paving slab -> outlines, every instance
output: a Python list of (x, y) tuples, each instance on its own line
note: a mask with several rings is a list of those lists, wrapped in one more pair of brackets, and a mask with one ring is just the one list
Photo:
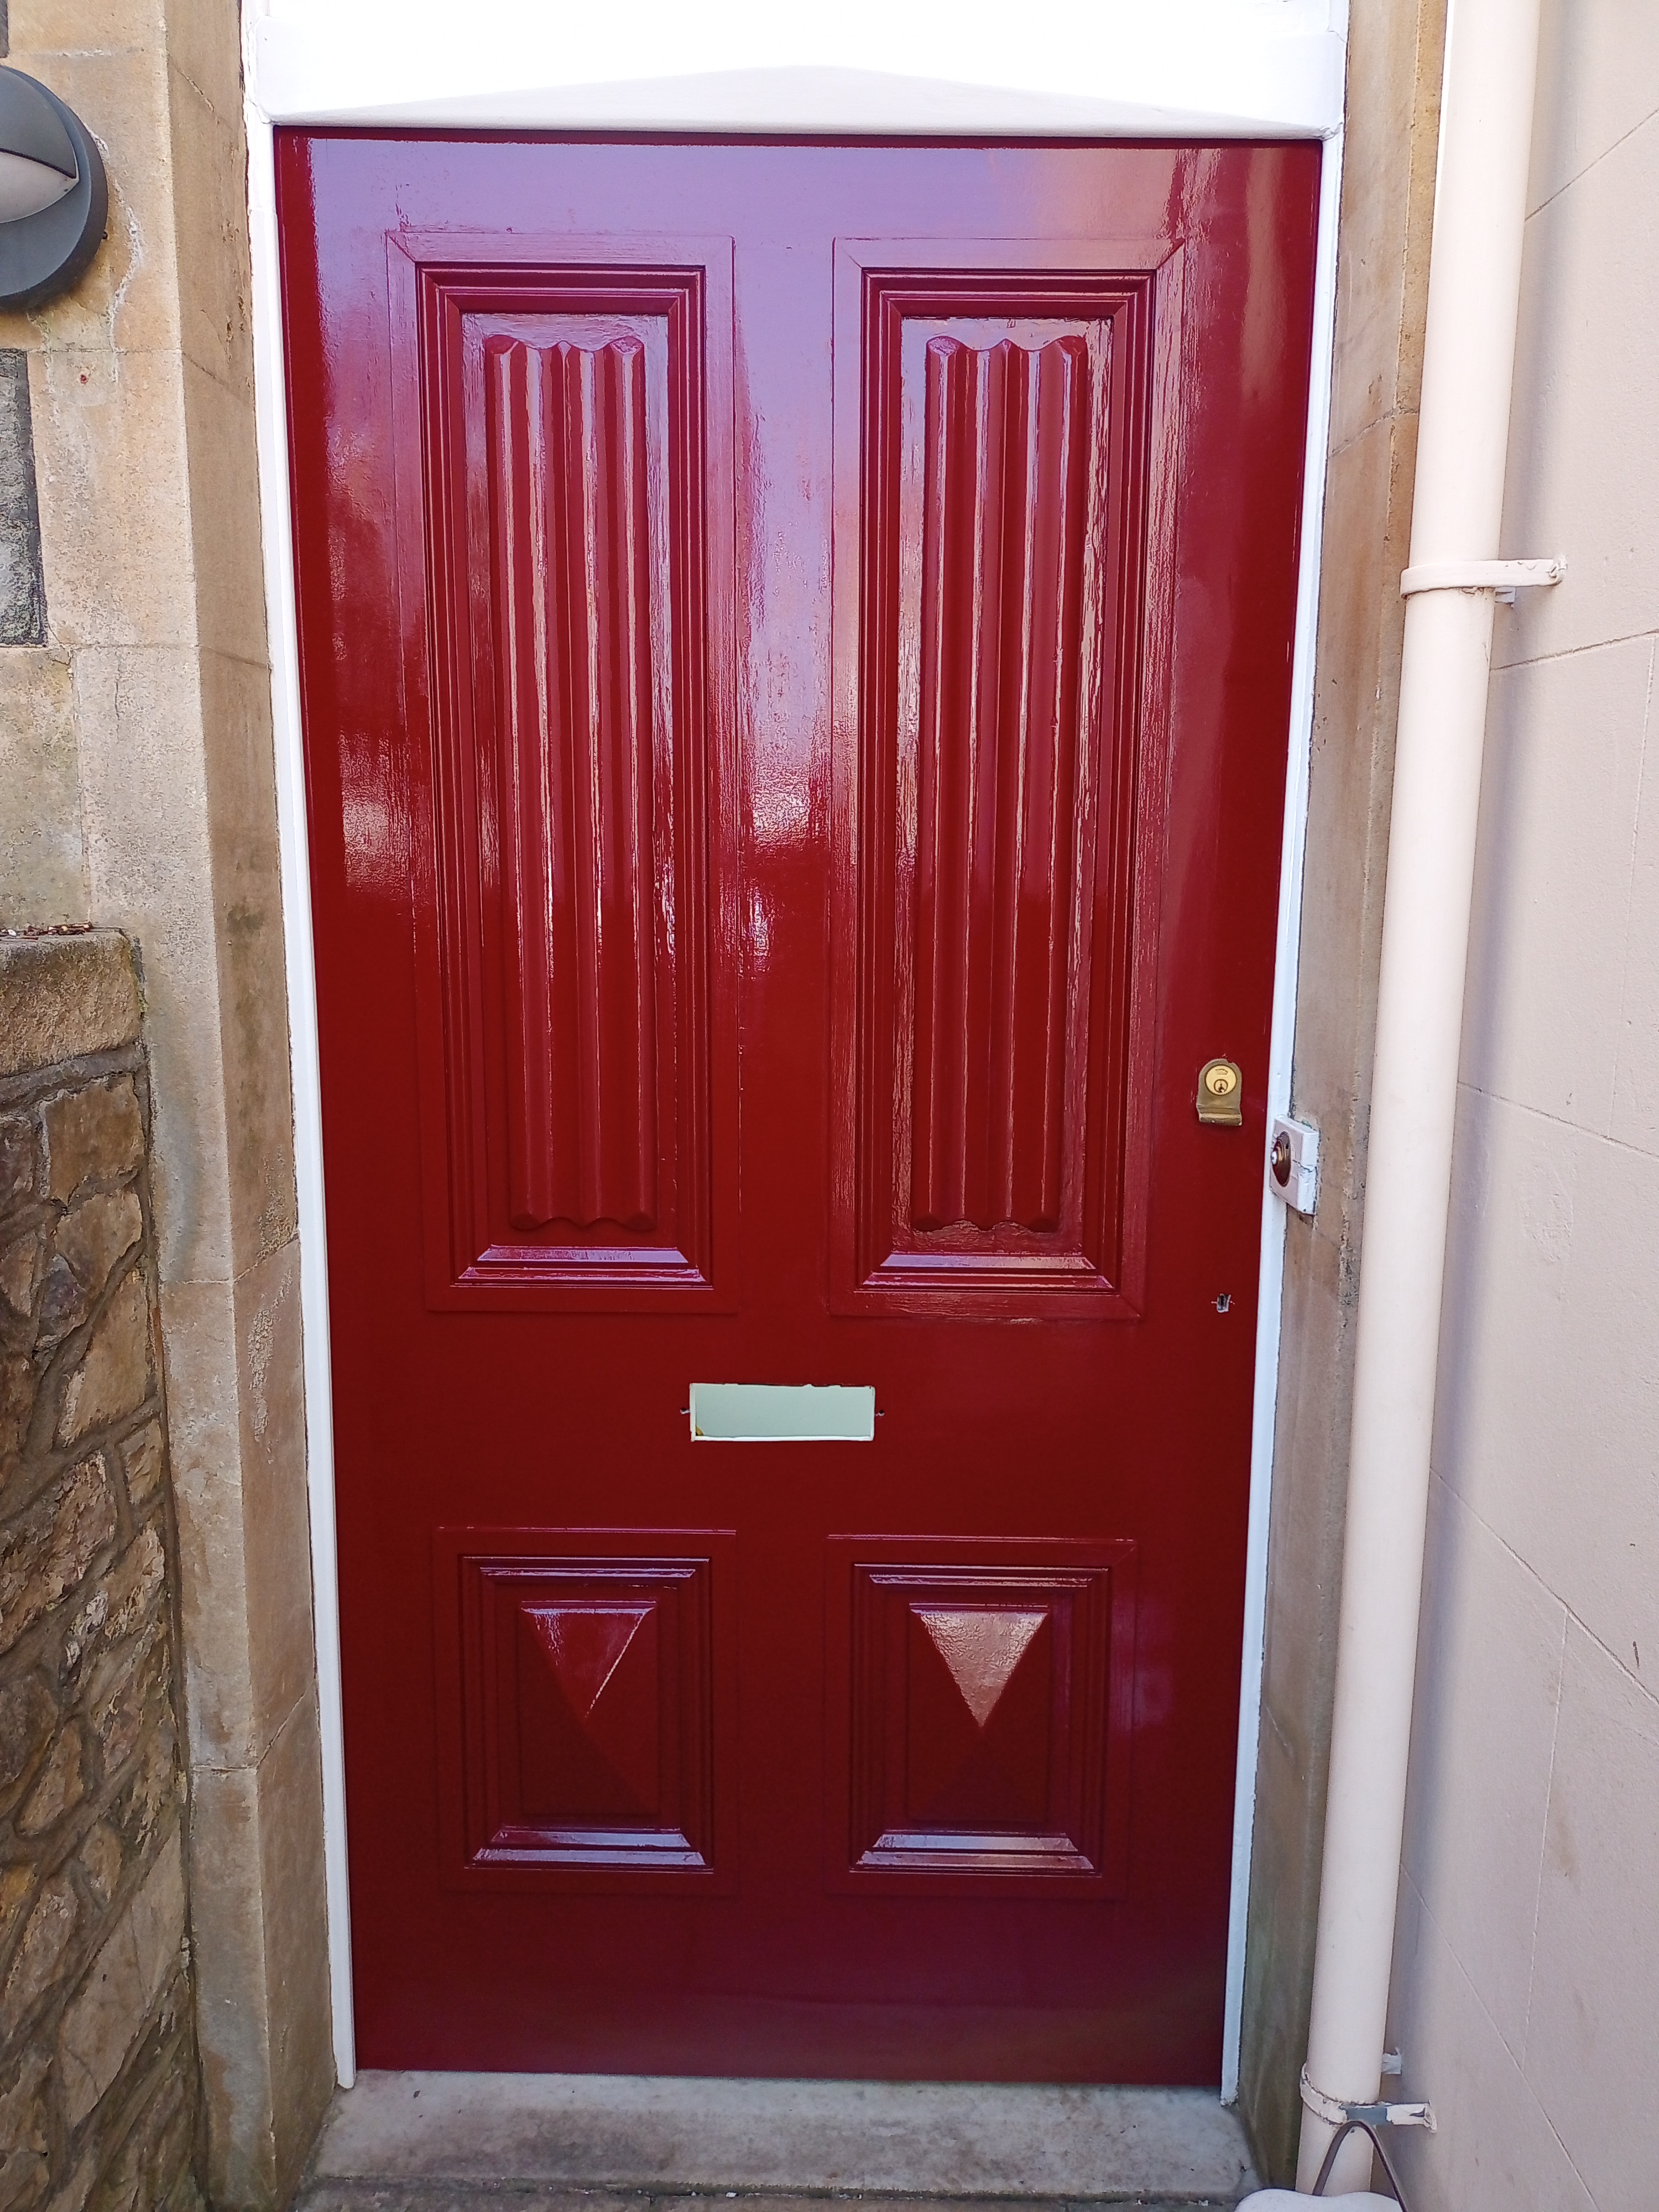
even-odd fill
[(586, 2212), (616, 2212), (605, 2192), (662, 2198), (664, 2212), (715, 2212), (707, 2199), (765, 2192), (781, 2212), (795, 2197), (878, 2195), (928, 2201), (963, 2197), (1064, 2203), (1232, 2203), (1255, 2184), (1240, 2121), (1210, 2093), (1194, 2089), (1066, 2086), (755, 2081), (651, 2076), (363, 2072), (352, 2090), (336, 2096), (313, 2161), (308, 2212), (415, 2212), (415, 2200), (323, 2200), (325, 2184), (417, 2185), (421, 2212), (460, 2212), (439, 2184), (525, 2191), (524, 2212), (575, 2212), (577, 2191)]

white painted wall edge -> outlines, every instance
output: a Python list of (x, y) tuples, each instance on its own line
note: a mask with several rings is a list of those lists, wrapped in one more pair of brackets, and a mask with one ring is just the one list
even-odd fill
[[(1280, 885), (1266, 1120), (1291, 1113), (1296, 1025), (1328, 447), (1333, 391), (1336, 279), (1343, 142), (1340, 132), (1326, 140), (1322, 158), (1310, 391)], [(1272, 1491), (1275, 1445), (1287, 1207), (1269, 1190), (1264, 1160), (1261, 1254), (1255, 1362), (1238, 1748), (1232, 1853), (1221, 2095), (1225, 2105), (1236, 2102), (1239, 2084), (1249, 1886), (1258, 1771)]]
[[(262, 0), (243, 0), (257, 427), (272, 679), (302, 1271), (310, 1525), (325, 1828), (330, 1953), (336, 2066), (344, 2087), (356, 2080), (319, 1065), (294, 581), (272, 128), (277, 122), (410, 125), (423, 128), (592, 128), (601, 119), (577, 96), (593, 85), (547, 88), (524, 82), (538, 59), (534, 45), (512, 56), (490, 49), (501, 79), (495, 90), (456, 91), (459, 56), (444, 52), (447, 88), (422, 98), (400, 93), (393, 41), (382, 40), (379, 58), (361, 56), (361, 27), (384, 0), (331, 0), (337, 43), (320, 20), (307, 27), (275, 23)], [(943, 119), (939, 95), (963, 88), (927, 79), (810, 65), (726, 72), (758, 96), (769, 82), (780, 107), (747, 116), (745, 127), (849, 132), (1324, 137), (1315, 325), (1269, 1073), (1267, 1117), (1290, 1109), (1316, 630), (1331, 381), (1345, 52), (1344, 28), (1256, 40), (1250, 82), (1263, 113), (1229, 131), (1196, 94), (1215, 91), (1207, 58), (1191, 36), (1194, 7), (1166, 13), (1156, 104), (1113, 90), (1109, 81), (1087, 96), (1098, 118), (1059, 118), (1071, 100), (991, 83), (981, 120)], [(1248, 1898), (1255, 1801), (1281, 1307), (1284, 1208), (1264, 1188), (1241, 1697), (1223, 2049), (1222, 2101), (1237, 2095)], [(654, 127), (743, 128), (712, 112), (711, 81), (719, 72), (678, 82), (673, 118), (660, 111)], [(783, 112), (811, 76), (841, 79), (811, 125)], [(1028, 23), (1003, 49), (1010, 70), (1029, 76), (1041, 43)], [(644, 116), (603, 118), (611, 128), (653, 128)], [(358, 107), (340, 104), (341, 87), (355, 81)], [(389, 98), (374, 99), (371, 61)]]
[(325, 1826), (327, 1919), (334, 2051), (339, 2081), (349, 2088), (356, 2075), (348, 1865), (319, 1053), (299, 680), (297, 611), (293, 566), (284, 364), (272, 130), (249, 103), (246, 115), (256, 414), (266, 606), (270, 659), (300, 1246), (308, 1502)]

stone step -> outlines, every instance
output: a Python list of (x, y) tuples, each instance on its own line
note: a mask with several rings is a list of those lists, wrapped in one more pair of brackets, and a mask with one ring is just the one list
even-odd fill
[(815, 2195), (738, 2191), (674, 2193), (576, 2190), (502, 2183), (454, 2184), (313, 2180), (295, 2197), (291, 2212), (1233, 2212), (1238, 2201), (1231, 2193), (1218, 2197), (963, 2197), (833, 2192)]
[(1256, 2185), (1241, 2123), (1203, 2090), (1079, 2086), (803, 2081), (632, 2076), (366, 2072), (331, 2106), (301, 2202), (307, 2212), (459, 2212), (480, 2191), (522, 2197), (524, 2212), (617, 2212), (621, 2198), (691, 2212), (691, 2201), (764, 2195), (781, 2212), (796, 2198), (980, 2199), (1019, 2205), (1230, 2206)]

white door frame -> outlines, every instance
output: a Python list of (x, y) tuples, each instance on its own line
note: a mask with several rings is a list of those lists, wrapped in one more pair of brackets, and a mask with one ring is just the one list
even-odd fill
[[(457, 39), (453, 0), (243, 0), (259, 484), (271, 664), (301, 1246), (310, 1519), (325, 1814), (334, 2047), (342, 2086), (356, 2078), (317, 1014), (297, 655), (272, 131), (278, 122), (453, 129), (825, 131), (844, 134), (1316, 138), (1325, 141), (1267, 1115), (1289, 1112), (1312, 719), (1318, 574), (1332, 371), (1346, 0), (1044, 0), (1012, 14), (993, 0), (838, 0), (830, 21), (796, 18), (752, 0), (714, 0), (696, 12), (662, 0), (625, 9), (554, 10), (544, 0), (468, 0), (465, 39)], [(1284, 1209), (1268, 1195), (1265, 1174), (1222, 2096), (1237, 2092), (1258, 1741), (1281, 1298)], [(652, 56), (652, 76), (641, 77), (639, 56)]]

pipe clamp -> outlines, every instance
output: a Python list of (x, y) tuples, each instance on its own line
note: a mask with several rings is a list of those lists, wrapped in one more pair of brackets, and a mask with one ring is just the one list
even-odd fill
[(1450, 590), (1470, 591), (1493, 590), (1498, 597), (1511, 604), (1516, 589), (1551, 586), (1563, 580), (1568, 566), (1565, 557), (1507, 561), (1430, 561), (1407, 567), (1401, 574), (1400, 588), (1402, 598), (1429, 591)]
[(1301, 2100), (1310, 2112), (1332, 2127), (1344, 2127), (1352, 2124), (1369, 2126), (1423, 2127), (1433, 2133), (1437, 2125), (1431, 2106), (1426, 2102), (1388, 2103), (1384, 2102), (1349, 2102), (1333, 2097), (1310, 2081), (1305, 2067), (1301, 2073), (1299, 2087)]

